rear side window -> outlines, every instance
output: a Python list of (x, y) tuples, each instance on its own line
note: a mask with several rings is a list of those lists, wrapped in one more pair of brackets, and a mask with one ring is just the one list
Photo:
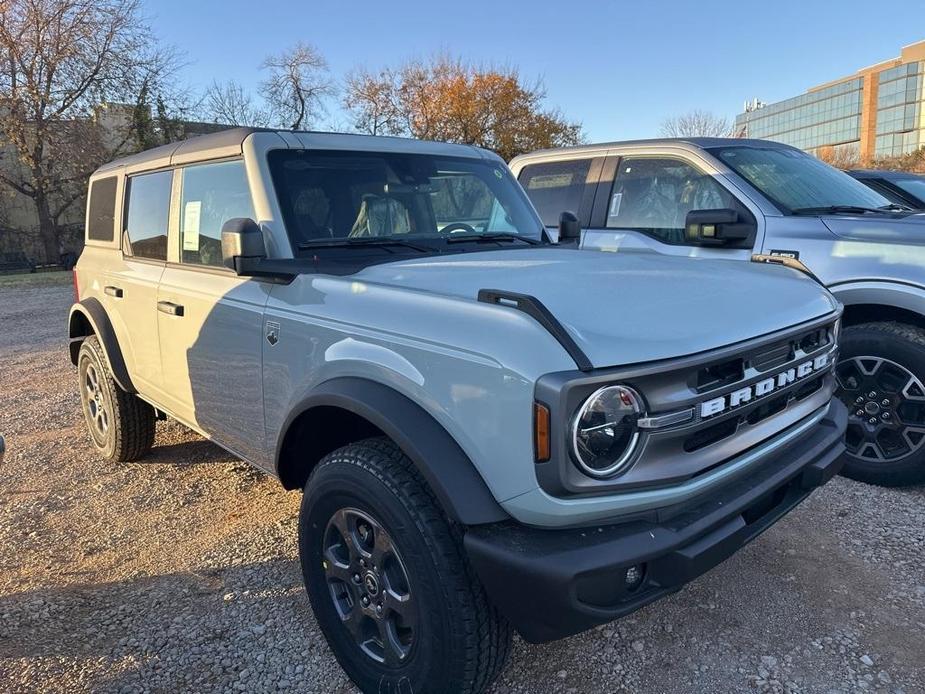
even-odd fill
[(171, 170), (154, 173), (134, 176), (128, 179), (127, 209), (125, 227), (126, 242), (123, 247), (126, 255), (165, 261), (167, 257), (167, 243), (171, 189), (173, 174)]
[(190, 166), (183, 169), (183, 178), (180, 217), (181, 255), (182, 263), (218, 267), (223, 266), (221, 246), (221, 228), (227, 220), (238, 217), (251, 218), (255, 216), (243, 162), (234, 161), (212, 164)]
[(114, 238), (114, 218), (117, 180), (115, 176), (95, 180), (90, 187), (90, 197), (88, 205), (87, 239), (95, 241), (112, 242)]
[(592, 162), (591, 158), (543, 163), (525, 166), (519, 174), (519, 181), (533, 203), (545, 226), (554, 227), (558, 225), (561, 213), (566, 210), (579, 214), (582, 200)]
[(623, 158), (619, 166), (608, 205), (606, 226), (610, 228), (634, 230), (648, 234), (665, 243), (678, 245), (687, 243), (684, 232), (686, 216), (692, 210), (726, 209), (739, 207), (735, 199), (710, 176), (699, 171), (684, 161), (666, 158)]

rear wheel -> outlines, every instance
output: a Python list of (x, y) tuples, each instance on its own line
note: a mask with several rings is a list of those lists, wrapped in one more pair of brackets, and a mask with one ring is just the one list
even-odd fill
[(155, 424), (155, 411), (150, 405), (134, 395), (123, 390), (113, 378), (104, 354), (96, 336), (89, 336), (81, 345), (78, 357), (78, 374), (81, 402), (91, 440), (102, 457), (108, 460), (125, 462), (138, 459), (150, 450), (154, 442)]
[(846, 328), (842, 334), (840, 362), (837, 367), (838, 396), (849, 409), (844, 474), (860, 481), (887, 486), (897, 486), (925, 482), (925, 329), (893, 322), (860, 324)]
[(408, 459), (388, 440), (372, 439), (340, 448), (320, 462), (306, 485), (300, 514), (299, 545), (304, 579), (316, 618), (345, 673), (365, 692), (401, 693), (408, 692), (474, 693), (484, 691), (502, 669), (511, 645), (512, 629), (488, 602), (464, 555), (459, 530), (449, 523)]

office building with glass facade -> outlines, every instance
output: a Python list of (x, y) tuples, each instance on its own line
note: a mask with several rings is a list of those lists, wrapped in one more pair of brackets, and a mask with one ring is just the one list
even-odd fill
[(771, 104), (754, 101), (736, 119), (736, 132), (739, 136), (780, 141), (820, 155), (855, 157), (862, 161), (905, 154), (925, 145), (925, 40), (903, 48), (899, 57), (860, 70), (855, 74), (811, 89), (802, 95)]

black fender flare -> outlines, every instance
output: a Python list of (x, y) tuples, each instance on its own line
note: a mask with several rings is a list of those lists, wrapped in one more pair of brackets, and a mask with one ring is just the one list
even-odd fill
[(81, 328), (79, 316), (86, 321), (99, 340), (114, 378), (120, 387), (128, 393), (137, 393), (129, 375), (122, 352), (106, 310), (96, 297), (88, 297), (73, 305), (69, 313), (68, 324), (69, 350), (72, 363), (76, 365), (81, 342), (89, 335)]
[(407, 397), (390, 387), (367, 379), (351, 377), (339, 377), (321, 383), (292, 409), (282, 429), (277, 443), (275, 467), (278, 476), (283, 442), (291, 424), (298, 417), (316, 407), (337, 407), (362, 417), (379, 429), (397, 445), (413, 463), (437, 498), (449, 518), (464, 525), (477, 525), (508, 520), (509, 516), (499, 505), (470, 459), (447, 430), (428, 413)]

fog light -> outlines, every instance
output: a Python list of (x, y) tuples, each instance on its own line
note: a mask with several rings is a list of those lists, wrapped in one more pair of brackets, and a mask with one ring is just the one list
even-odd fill
[(644, 577), (645, 565), (643, 564), (630, 566), (625, 572), (624, 577), (624, 584), (627, 590), (632, 591), (639, 587)]

